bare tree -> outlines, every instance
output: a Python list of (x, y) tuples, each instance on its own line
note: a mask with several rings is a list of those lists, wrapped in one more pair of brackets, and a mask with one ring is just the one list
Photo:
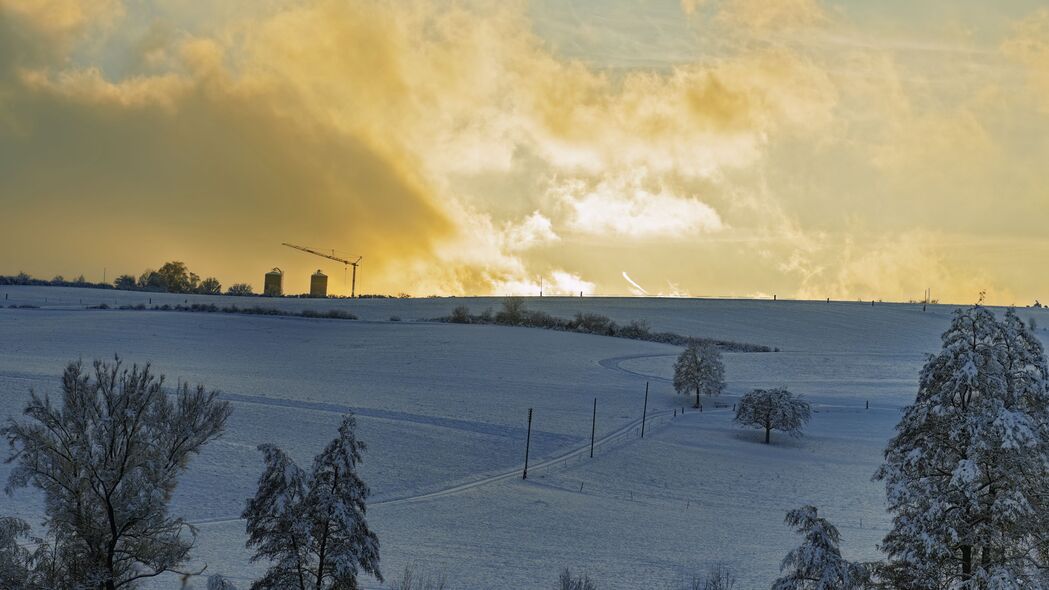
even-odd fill
[(60, 407), (33, 392), (24, 412), (25, 421), (10, 419), (0, 432), (12, 449), (8, 462), (14, 463), (6, 492), (29, 485), (44, 491), (48, 533), (50, 579), (59, 587), (91, 587), (109, 590), (133, 586), (138, 580), (177, 570), (188, 560), (196, 533), (180, 518), (168, 515), (168, 505), (178, 479), (192, 456), (222, 432), (230, 412), (228, 403), (217, 400), (217, 393), (183, 385), (170, 396), (163, 389), (164, 377), (155, 377), (148, 366), (125, 369), (118, 358), (112, 363), (96, 361), (92, 373), (79, 362), (69, 364), (62, 377)]

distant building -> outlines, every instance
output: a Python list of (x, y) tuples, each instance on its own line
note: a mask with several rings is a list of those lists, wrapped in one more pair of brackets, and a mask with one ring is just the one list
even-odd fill
[(283, 295), (282, 281), (283, 277), (283, 271), (278, 268), (274, 268), (265, 274), (263, 295), (268, 296), (279, 297)]
[(319, 269), (311, 276), (310, 287), (310, 296), (316, 298), (325, 298), (327, 295), (327, 285), (328, 277)]

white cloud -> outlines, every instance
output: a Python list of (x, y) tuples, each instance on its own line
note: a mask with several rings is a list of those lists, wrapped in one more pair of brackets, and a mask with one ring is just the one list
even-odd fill
[(635, 238), (690, 238), (696, 235), (721, 230), (724, 226), (720, 216), (712, 207), (694, 197), (678, 196), (664, 186), (653, 189), (644, 186), (641, 174), (629, 178), (615, 177), (601, 181), (592, 186), (580, 180), (571, 180), (550, 189), (555, 201), (563, 205), (566, 211), (566, 224), (572, 230), (583, 234), (600, 236), (617, 235)]
[(502, 239), (506, 250), (515, 252), (529, 249), (536, 246), (558, 241), (560, 237), (554, 232), (551, 220), (538, 211), (535, 211), (519, 223), (506, 225), (503, 232)]

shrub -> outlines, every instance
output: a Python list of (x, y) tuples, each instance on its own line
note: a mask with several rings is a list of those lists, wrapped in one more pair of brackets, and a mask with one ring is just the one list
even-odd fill
[(575, 329), (579, 331), (594, 334), (614, 336), (616, 331), (616, 323), (606, 316), (592, 313), (577, 313), (573, 322)]
[(565, 329), (565, 322), (545, 312), (539, 311), (525, 311), (521, 323), (526, 326), (549, 329)]
[(444, 590), (447, 586), (446, 578), (444, 574), (439, 574), (433, 575), (427, 574), (423, 577), (417, 574), (414, 565), (406, 565), (400, 579), (393, 581), (392, 586), (398, 590)]
[(512, 325), (520, 325), (524, 317), (524, 313), (525, 309), (523, 300), (519, 297), (506, 297), (503, 302), (503, 309), (495, 315), (495, 322), (499, 324)]
[(650, 333), (648, 323), (643, 320), (633, 320), (628, 325), (620, 327), (617, 335), (624, 338), (643, 340), (647, 339)]
[(226, 292), (227, 295), (236, 296), (246, 296), (253, 295), (253, 289), (251, 285), (246, 283), (236, 283), (229, 287)]
[(733, 590), (736, 585), (737, 577), (734, 570), (724, 564), (719, 562), (710, 566), (705, 575), (701, 577), (697, 576), (692, 578), (691, 583), (685, 588), (688, 590)]
[(453, 310), (449, 320), (452, 323), (466, 324), (471, 322), (471, 318), (469, 310), (466, 306), (460, 305)]
[(585, 574), (577, 577), (572, 575), (571, 571), (567, 567), (561, 571), (559, 578), (558, 590), (597, 590), (596, 584)]
[(306, 318), (340, 319), (349, 320), (354, 320), (358, 319), (357, 316), (349, 312), (336, 309), (332, 309), (325, 312), (320, 312), (306, 309), (302, 311), (299, 315)]

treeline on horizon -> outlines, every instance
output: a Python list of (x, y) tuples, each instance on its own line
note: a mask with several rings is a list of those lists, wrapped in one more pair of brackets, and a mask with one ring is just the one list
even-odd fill
[[(190, 271), (185, 263), (178, 261), (171, 261), (162, 265), (159, 270), (147, 269), (137, 277), (129, 274), (122, 274), (116, 277), (112, 283), (87, 281), (82, 274), (72, 280), (67, 280), (60, 274), (49, 280), (35, 278), (24, 272), (11, 276), (0, 276), (0, 285), (64, 286), (71, 287), (109, 289), (187, 294), (204, 294), (215, 295), (222, 294), (222, 284), (216, 277), (209, 277), (202, 279), (195, 273)], [(239, 283), (231, 286), (227, 289), (226, 294), (235, 295), (250, 295), (254, 292), (249, 284)]]
[[(72, 280), (68, 280), (60, 274), (49, 280), (36, 278), (25, 272), (20, 272), (16, 275), (0, 275), (0, 285), (41, 286), (54, 286), (135, 291), (160, 293), (245, 296), (266, 296), (254, 293), (252, 285), (245, 283), (234, 283), (223, 292), (221, 282), (215, 277), (202, 278), (189, 270), (186, 264), (180, 261), (169, 261), (156, 270), (147, 269), (137, 277), (130, 274), (122, 274), (116, 277), (112, 283), (87, 281), (82, 274)], [(395, 296), (379, 294), (359, 294), (356, 298), (409, 298), (409, 295), (403, 293)], [(328, 298), (344, 298), (343, 296), (329, 295)], [(282, 295), (282, 297), (300, 297), (300, 295)]]

